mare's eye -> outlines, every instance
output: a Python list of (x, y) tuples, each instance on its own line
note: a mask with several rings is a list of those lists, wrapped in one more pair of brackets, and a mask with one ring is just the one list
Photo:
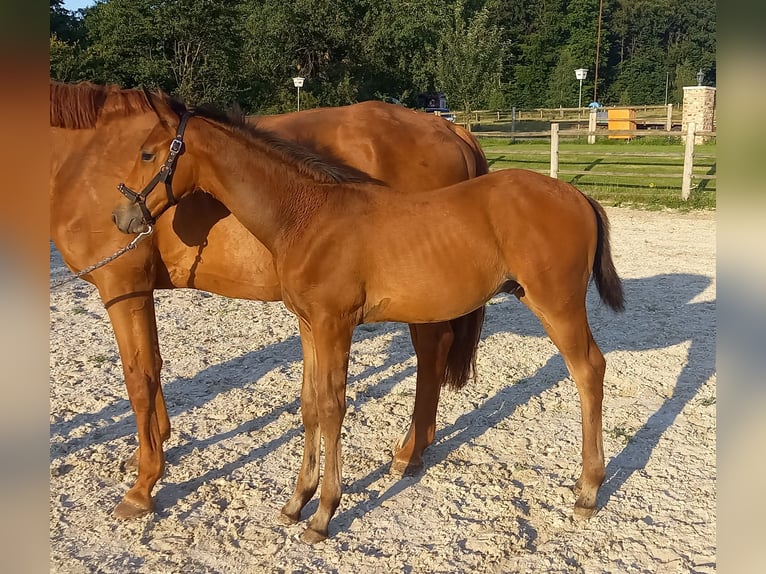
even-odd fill
[(151, 152), (146, 151), (142, 151), (141, 154), (141, 160), (144, 161), (151, 161), (155, 158), (155, 154)]

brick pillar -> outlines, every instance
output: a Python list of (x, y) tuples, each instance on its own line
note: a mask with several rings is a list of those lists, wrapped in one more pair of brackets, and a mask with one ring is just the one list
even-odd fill
[[(696, 130), (709, 131), (714, 130), (716, 88), (707, 86), (689, 86), (683, 88), (683, 95), (682, 132), (686, 132), (686, 126), (688, 122), (695, 122)], [(695, 136), (695, 144), (700, 144), (710, 138), (701, 136)]]

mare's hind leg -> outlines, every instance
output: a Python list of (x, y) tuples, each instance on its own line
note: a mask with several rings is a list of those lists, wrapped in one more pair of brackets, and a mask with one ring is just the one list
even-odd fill
[(454, 339), (453, 331), (449, 322), (428, 324), (409, 324), (413, 344), (417, 358), (417, 372), (415, 402), (410, 428), (395, 449), (391, 471), (400, 474), (413, 474), (423, 467), (422, 453), (434, 441), (437, 409), (442, 383), (444, 378), (448, 354)]
[(151, 492), (158, 479), (163, 475), (165, 463), (161, 444), (170, 434), (170, 425), (160, 387), (159, 376), (161, 365), (158, 347), (153, 297), (150, 290), (124, 298), (111, 298), (101, 294), (111, 319), (122, 361), (128, 395), (135, 415), (138, 437), (138, 475), (134, 484), (114, 511), (115, 517), (125, 519), (138, 517), (153, 511), (154, 505)]
[(598, 490), (605, 477), (602, 425), (603, 382), (605, 371), (605, 359), (593, 338), (588, 323), (584, 300), (574, 308), (550, 310), (524, 297), (522, 299), (540, 319), (546, 331), (563, 356), (569, 371), (576, 384), (581, 404), (582, 430), (582, 472), (574, 487), (577, 497), (574, 508), (575, 518), (589, 518), (597, 512), (596, 504)]
[(299, 323), (303, 355), (303, 375), (301, 395), (301, 410), (304, 429), (304, 449), (302, 465), (298, 477), (294, 494), (281, 510), (280, 521), (286, 524), (293, 524), (300, 520), (301, 511), (305, 505), (313, 496), (318, 486), (321, 439), (316, 402), (315, 369), (315, 354), (312, 334), (308, 326), (301, 319)]

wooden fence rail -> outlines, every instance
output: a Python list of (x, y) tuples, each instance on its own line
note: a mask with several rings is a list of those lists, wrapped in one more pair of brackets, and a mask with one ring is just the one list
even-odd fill
[(610, 110), (629, 110), (633, 112), (633, 121), (639, 126), (650, 129), (663, 128), (667, 130), (680, 129), (682, 121), (682, 106), (675, 106), (671, 104), (664, 105), (628, 106), (612, 106), (593, 109), (587, 107), (579, 108), (543, 108), (523, 109), (514, 107), (507, 110), (474, 110), (467, 115), (464, 111), (453, 110), (456, 123), (477, 127), (485, 124), (509, 127), (515, 132), (515, 124), (529, 121), (588, 122), (591, 115), (599, 123), (606, 123), (608, 115)]
[[(559, 130), (559, 124), (553, 122), (550, 131), (526, 132), (479, 132), (475, 135), (492, 138), (550, 138), (550, 151), (527, 151), (524, 155), (550, 155), (549, 175), (555, 179), (560, 175), (594, 175), (594, 171), (563, 171), (559, 169), (559, 144), (561, 137), (580, 137), (587, 136), (590, 144), (599, 135), (624, 135), (633, 137), (641, 135), (649, 135), (643, 130), (607, 130), (603, 129), (579, 130)], [(685, 138), (682, 175), (681, 198), (687, 201), (691, 190), (692, 178), (710, 180), (716, 179), (715, 175), (693, 175), (695, 141), (698, 136), (715, 137), (716, 131), (698, 131), (694, 122), (689, 122), (684, 132), (651, 130), (651, 136), (680, 136)], [(679, 158), (681, 154), (674, 152), (611, 152), (607, 154), (600, 152), (577, 151), (576, 155), (650, 157)], [(666, 177), (668, 173), (656, 174), (621, 172), (598, 172), (598, 175), (614, 177)], [(715, 156), (711, 154), (699, 154), (699, 157), (709, 158)]]

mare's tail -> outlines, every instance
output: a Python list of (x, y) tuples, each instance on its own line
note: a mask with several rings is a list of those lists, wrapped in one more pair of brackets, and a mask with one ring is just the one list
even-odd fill
[[(442, 385), (455, 390), (461, 389), (475, 373), (476, 354), (485, 316), (485, 307), (483, 306), (470, 313), (450, 321), (454, 337), (453, 342), (448, 353), (445, 375)], [(452, 131), (466, 143), (470, 149), (474, 160), (475, 177), (487, 174), (489, 170), (488, 162), (480, 144), (470, 131), (456, 124), (450, 124)]]
[(601, 299), (607, 306), (616, 311), (624, 311), (624, 295), (621, 281), (617, 273), (612, 259), (610, 243), (610, 231), (608, 218), (602, 206), (596, 201), (586, 195), (596, 215), (598, 236), (593, 268), (593, 277)]
[(485, 307), (483, 306), (470, 313), (450, 321), (454, 337), (448, 353), (445, 375), (442, 385), (447, 386), (454, 390), (460, 390), (475, 372), (476, 353), (483, 325), (485, 313)]

